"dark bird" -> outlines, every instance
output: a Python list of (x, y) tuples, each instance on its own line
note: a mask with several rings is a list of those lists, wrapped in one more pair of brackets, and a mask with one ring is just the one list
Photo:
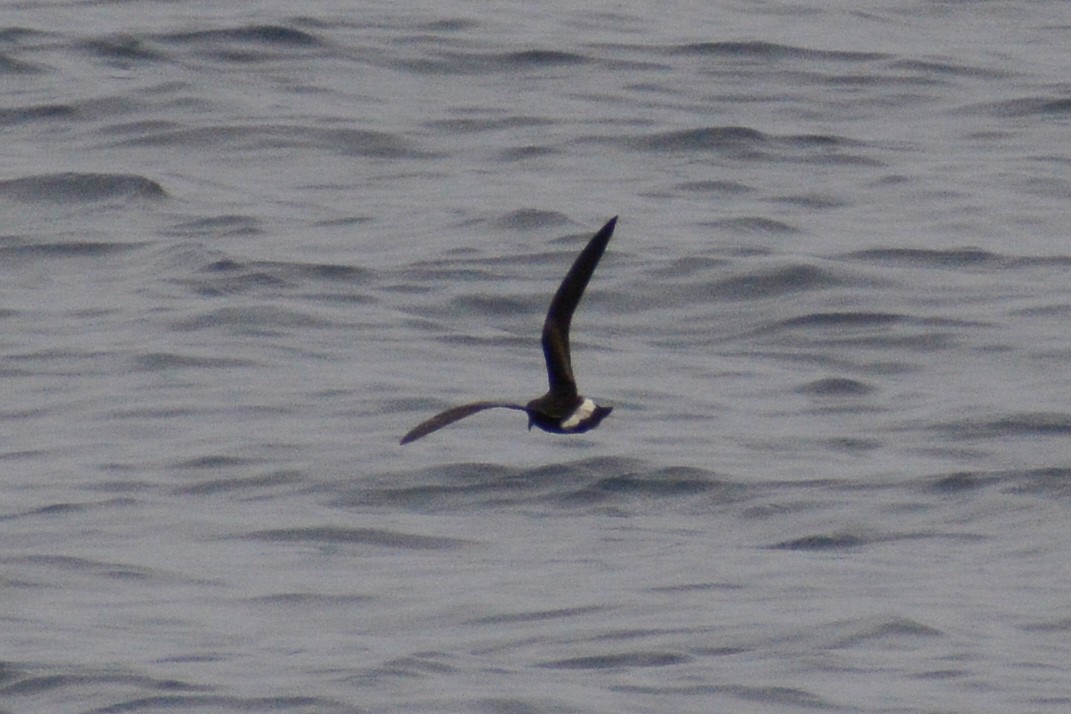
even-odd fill
[(451, 408), (436, 415), (416, 426), (401, 439), (401, 445), (409, 443), (468, 416), (487, 409), (502, 408), (525, 411), (529, 419), (528, 429), (534, 425), (548, 432), (565, 434), (583, 433), (595, 428), (612, 411), (613, 407), (597, 405), (592, 399), (581, 396), (578, 391), (571, 363), (569, 332), (572, 316), (597, 265), (613, 233), (617, 219), (616, 215), (592, 238), (576, 259), (553, 297), (543, 325), (542, 344), (548, 374), (549, 388), (546, 394), (530, 401), (525, 405), (504, 402), (482, 401)]

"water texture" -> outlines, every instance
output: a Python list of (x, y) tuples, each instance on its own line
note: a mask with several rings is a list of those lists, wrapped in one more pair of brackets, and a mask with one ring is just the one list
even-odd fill
[[(1065, 712), (1071, 704), (1071, 234), (1071, 5), (1051, 2), (679, 3), (259, 3), (6, 2), (0, 21), (0, 649), (0, 712), (142, 712)], [(551, 294), (584, 241), (613, 214), (618, 229), (573, 322), (573, 359), (581, 390), (615, 409), (597, 431), (569, 438), (526, 430), (523, 413), (488, 411), (401, 448), (400, 435), (437, 410), (476, 399), (528, 400), (546, 390), (538, 333)]]

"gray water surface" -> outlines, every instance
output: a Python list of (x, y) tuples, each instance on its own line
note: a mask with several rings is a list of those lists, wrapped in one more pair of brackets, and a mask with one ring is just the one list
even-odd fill
[[(7, 3), (0, 19), (0, 625), (0, 710), (5, 712), (266, 711), (301, 712), (1065, 712), (1071, 704), (1071, 329), (1071, 6), (1065, 3), (586, 3), (342, 3)], [(526, 431), (522, 413), (488, 411), (403, 448), (399, 436), (437, 410), (476, 399), (528, 400), (546, 390), (538, 332), (551, 295), (577, 251), (610, 216), (622, 217), (574, 321), (573, 359), (582, 391), (616, 408), (598, 430), (573, 438)]]

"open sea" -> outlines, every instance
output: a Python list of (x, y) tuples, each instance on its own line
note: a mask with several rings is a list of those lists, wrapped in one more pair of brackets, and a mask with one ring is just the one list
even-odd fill
[[(7, 0), (0, 15), (0, 714), (171, 712), (610, 714), (651, 712), (1062, 713), (1071, 709), (1071, 2), (832, 1), (696, 2), (221, 2)], [(402, 448), (401, 435), (442, 408), (485, 398), (525, 402), (547, 390), (539, 333), (550, 297), (583, 243), (614, 214), (618, 228), (573, 321), (573, 361), (582, 392), (615, 409), (596, 431), (573, 437), (527, 430), (523, 413), (487, 411)]]

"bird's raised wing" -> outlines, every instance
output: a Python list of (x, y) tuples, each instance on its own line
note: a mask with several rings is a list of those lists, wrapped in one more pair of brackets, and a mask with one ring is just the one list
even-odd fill
[(464, 418), (481, 411), (492, 408), (506, 408), (516, 410), (525, 411), (525, 407), (517, 404), (486, 401), (482, 401), (451, 408), (440, 413), (426, 420), (409, 431), (400, 441), (401, 446), (407, 444)]
[(577, 388), (571, 364), (569, 333), (572, 316), (615, 228), (617, 217), (611, 219), (593, 237), (575, 260), (552, 299), (544, 324), (542, 334), (542, 344), (547, 367), (550, 390), (566, 396), (576, 396)]

